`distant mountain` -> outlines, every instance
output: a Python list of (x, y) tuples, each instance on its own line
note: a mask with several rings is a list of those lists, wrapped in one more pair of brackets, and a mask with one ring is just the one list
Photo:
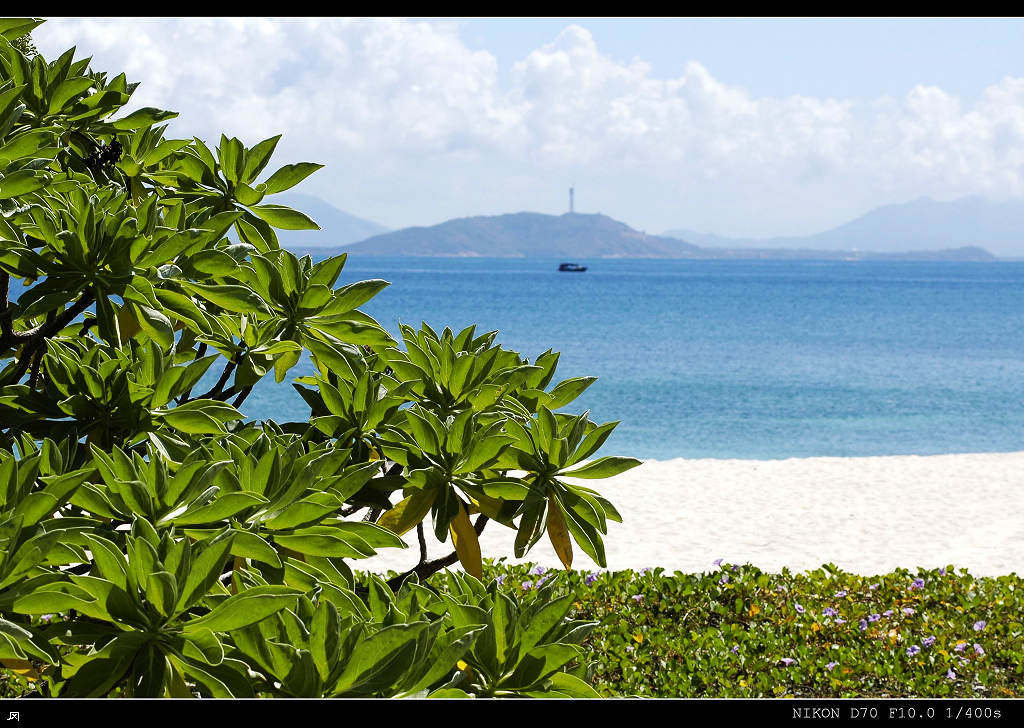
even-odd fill
[(513, 214), (459, 218), (429, 227), (412, 227), (376, 235), (346, 248), (349, 252), (383, 256), (494, 257), (548, 257), (568, 260), (604, 258), (773, 259), (824, 259), (839, 260), (890, 259), (913, 260), (992, 260), (993, 256), (979, 248), (891, 253), (839, 250), (790, 249), (703, 247), (673, 237), (648, 235), (604, 215), (569, 213), (558, 216), (522, 212)]
[(676, 239), (649, 235), (635, 230), (623, 223), (599, 214), (568, 213), (558, 216), (527, 212), (494, 216), (483, 216), (455, 219), (430, 227), (412, 227), (377, 235), (348, 248), (351, 252), (379, 255), (522, 257), (594, 258), (609, 257), (655, 258), (678, 257), (702, 257), (700, 248)]
[(320, 198), (306, 194), (287, 192), (272, 196), (268, 201), (277, 204), (282, 204), (304, 212), (320, 225), (321, 231), (300, 231), (280, 230), (276, 231), (280, 242), (284, 247), (301, 252), (308, 250), (316, 251), (350, 244), (387, 231), (387, 228), (374, 222), (357, 217), (341, 210)]
[(776, 237), (768, 239), (730, 238), (680, 229), (668, 231), (665, 236), (679, 238), (698, 245), (715, 248), (754, 248), (865, 251), (881, 253), (903, 253), (973, 247), (983, 248), (1001, 257), (1024, 256), (1024, 201), (992, 202), (980, 197), (966, 197), (954, 201), (942, 202), (927, 198), (877, 208), (847, 223), (823, 232), (806, 236)]
[(966, 246), (961, 248), (949, 249), (885, 253), (859, 250), (826, 250), (802, 248), (732, 248), (702, 247), (703, 257), (718, 259), (760, 259), (783, 260), (832, 260), (855, 261), (862, 260), (986, 262), (1000, 260), (984, 249), (976, 246)]

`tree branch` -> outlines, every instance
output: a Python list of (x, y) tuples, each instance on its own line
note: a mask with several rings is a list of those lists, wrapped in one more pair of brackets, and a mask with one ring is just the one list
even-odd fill
[(427, 560), (428, 555), (423, 524), (422, 521), (417, 524), (417, 534), (420, 552), (419, 565), (424, 564)]
[[(414, 574), (422, 581), (444, 568), (453, 565), (458, 559), (458, 554), (454, 551), (446, 556), (434, 560), (421, 563), (409, 570), (389, 580), (387, 584), (393, 591), (397, 591), (408, 577)], [(481, 535), (488, 520), (487, 516), (480, 514), (474, 526), (477, 536)]]
[(232, 406), (236, 408), (240, 407), (241, 405), (249, 395), (253, 389), (253, 385), (250, 385), (242, 390), (238, 397), (232, 402)]
[(39, 374), (44, 351), (41, 349), (36, 351), (33, 362), (31, 366), (31, 371), (29, 379), (29, 389), (35, 389)]
[(199, 395), (194, 399), (203, 399), (216, 398), (216, 396), (222, 394), (224, 386), (227, 382), (231, 374), (237, 366), (237, 359), (240, 354), (236, 354), (227, 364), (222, 372), (221, 376), (212, 388), (204, 394)]
[[(32, 362), (34, 353), (45, 348), (46, 340), (62, 329), (76, 317), (85, 311), (93, 301), (93, 296), (91, 292), (85, 291), (76, 303), (71, 306), (58, 316), (52, 318), (42, 325), (31, 331), (31, 337), (23, 346), (22, 354), (17, 366), (6, 382), (16, 384), (25, 374)], [(30, 332), (15, 333), (16, 338), (20, 338)]]

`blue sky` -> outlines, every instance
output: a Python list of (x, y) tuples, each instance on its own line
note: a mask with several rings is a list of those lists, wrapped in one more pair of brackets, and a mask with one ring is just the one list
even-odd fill
[(589, 18), (513, 19), (469, 19), (461, 21), (460, 33), (470, 47), (490, 50), (506, 72), (512, 64), (557, 35), (566, 25), (577, 24), (590, 31), (601, 50), (622, 63), (638, 57), (651, 64), (654, 74), (663, 78), (680, 74), (688, 60), (700, 61), (721, 82), (742, 87), (756, 95), (871, 98), (883, 95), (903, 96), (916, 85), (937, 85), (967, 101), (976, 100), (984, 88), (1011, 74), (1024, 72), (1021, 40), (1024, 36), (1024, 21), (1007, 19), (613, 19)]
[(677, 227), (753, 238), (817, 232), (882, 205), (928, 196), (945, 200), (973, 194), (1002, 200), (1024, 196), (1024, 23), (1020, 20), (452, 19), (52, 19), (33, 33), (41, 53), (52, 58), (73, 44), (96, 66), (142, 82), (133, 103), (180, 111), (169, 136), (217, 139), (222, 131), (251, 143), (281, 132), (280, 162), (317, 161), (327, 165), (300, 188), (354, 214), (394, 227), (433, 224), (452, 217), (532, 210), (555, 214), (565, 211), (569, 184), (576, 186), (577, 211), (602, 212), (651, 233)]

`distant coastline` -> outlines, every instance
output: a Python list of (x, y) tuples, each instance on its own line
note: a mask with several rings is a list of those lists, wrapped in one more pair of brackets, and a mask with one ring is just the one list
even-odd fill
[(416, 226), (393, 230), (346, 213), (313, 196), (283, 200), (312, 214), (323, 230), (282, 233), (281, 243), (292, 250), (317, 254), (345, 252), (386, 256), (602, 259), (606, 258), (739, 260), (924, 261), (984, 262), (1024, 260), (1024, 201), (995, 202), (972, 196), (946, 202), (923, 198), (904, 203), (879, 207), (837, 227), (810, 235), (762, 238), (734, 238), (686, 229), (673, 229), (655, 236), (604, 215), (573, 212), (557, 215), (529, 212), (458, 218), (430, 226)]
[(886, 252), (866, 250), (842, 250), (728, 247), (702, 247), (674, 237), (650, 235), (601, 214), (566, 213), (558, 216), (527, 212), (460, 218), (427, 227), (418, 226), (380, 233), (358, 242), (340, 246), (287, 246), (304, 253), (324, 254), (342, 252), (380, 256), (421, 257), (563, 258), (567, 260), (622, 258), (645, 259), (744, 260), (929, 261), (992, 262), (998, 259), (980, 246), (965, 246), (947, 249)]
[[(1024, 257), (1010, 258), (999, 258), (981, 248), (886, 254), (854, 251), (832, 251), (773, 249), (719, 249), (707, 248), (709, 255), (697, 256), (648, 256), (621, 254), (581, 257), (580, 260), (652, 260), (663, 259), (667, 260), (746, 261), (758, 260), (793, 261), (865, 262), (870, 261), (905, 262), (954, 262), (963, 263), (1024, 262)], [(318, 256), (328, 256), (346, 253), (364, 256), (399, 257), (432, 259), (439, 258), (486, 258), (520, 260), (535, 257), (521, 254), (513, 255), (486, 254), (477, 252), (445, 253), (378, 253), (363, 249), (353, 250), (353, 246), (314, 246), (296, 247), (285, 245), (294, 252)], [(544, 256), (555, 260), (558, 255)]]

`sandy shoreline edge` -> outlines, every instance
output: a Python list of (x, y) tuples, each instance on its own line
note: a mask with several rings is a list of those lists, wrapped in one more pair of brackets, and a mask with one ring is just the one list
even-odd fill
[[(623, 524), (610, 523), (606, 544), (609, 570), (663, 567), (670, 571), (699, 572), (714, 569), (713, 561), (720, 558), (730, 563), (751, 563), (768, 571), (813, 569), (830, 562), (845, 570), (866, 575), (884, 573), (898, 567), (931, 568), (952, 564), (980, 577), (1024, 572), (1024, 456), (1023, 452), (906, 456), (789, 458), (780, 460), (698, 459), (647, 460), (632, 470), (604, 481), (580, 481), (607, 496), (623, 515)], [(544, 539), (522, 560), (511, 559), (515, 531), (490, 523), (480, 539), (484, 557), (508, 556), (510, 562), (531, 561), (550, 567), (561, 567), (551, 547)], [(352, 564), (359, 570), (407, 569), (418, 559), (414, 532), (405, 537), (412, 549), (386, 549), (381, 555)], [(597, 569), (593, 561), (576, 549), (574, 569)], [(431, 558), (449, 552), (451, 547), (427, 540)]]

